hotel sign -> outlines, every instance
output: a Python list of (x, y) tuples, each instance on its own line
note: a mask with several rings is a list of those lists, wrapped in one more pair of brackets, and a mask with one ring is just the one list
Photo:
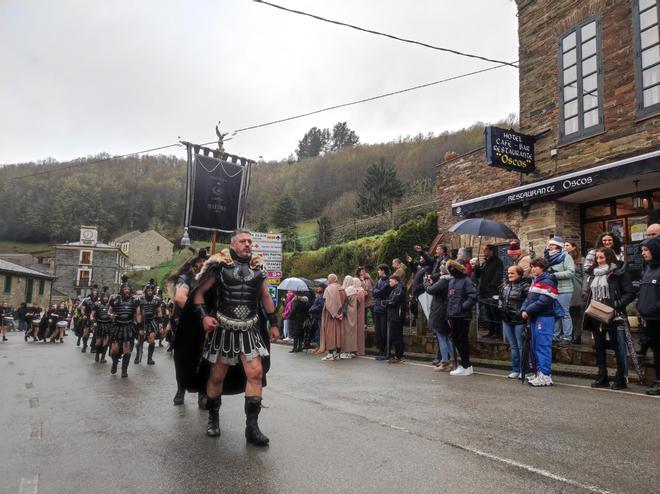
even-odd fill
[(496, 167), (503, 168), (509, 170), (528, 174), (535, 171), (534, 147), (535, 137), (496, 127), (490, 126), (485, 128), (486, 146), (486, 164)]

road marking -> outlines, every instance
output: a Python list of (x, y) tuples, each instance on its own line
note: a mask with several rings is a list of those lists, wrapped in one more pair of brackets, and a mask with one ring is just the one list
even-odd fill
[[(632, 396), (656, 399), (660, 399), (660, 396), (648, 395), (642, 392), (638, 392), (619, 390), (615, 390), (607, 388), (591, 388), (590, 386), (584, 385), (559, 382), (553, 379), (554, 383), (564, 387), (564, 386), (584, 389), (596, 392), (604, 392), (622, 394), (628, 396)], [(492, 373), (480, 371), (474, 371), (474, 375), (480, 375), (498, 378), (501, 379), (507, 379), (506, 375)], [(432, 369), (434, 367), (428, 364), (415, 362), (406, 360), (404, 364)], [(376, 360), (374, 357), (364, 356), (358, 356), (357, 358), (372, 360)], [(437, 380), (434, 382), (442, 382)]]
[(42, 439), (42, 425), (40, 421), (39, 423), (33, 424), (32, 424), (31, 428), (30, 439)]
[(39, 407), (39, 398), (30, 398), (29, 401), (30, 408), (35, 408)]
[(28, 479), (25, 478), (21, 478), (19, 492), (19, 494), (38, 494), (38, 474), (32, 478)]
[[(582, 483), (553, 473), (549, 471), (486, 452), (472, 447), (449, 441), (443, 440), (436, 440), (440, 443), (495, 461), (517, 468), (560, 482), (592, 492), (600, 494), (612, 494), (614, 493), (595, 485)], [(382, 422), (381, 425), (395, 430), (404, 432), (412, 435), (419, 436), (421, 435), (402, 427)], [(433, 440), (422, 436), (420, 436), (426, 439)]]

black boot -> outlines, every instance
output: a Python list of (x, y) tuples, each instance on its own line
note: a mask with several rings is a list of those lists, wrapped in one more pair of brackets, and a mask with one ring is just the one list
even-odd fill
[(155, 343), (150, 343), (148, 347), (148, 359), (147, 364), (150, 365), (155, 365), (155, 361), (153, 359), (153, 355), (155, 347)]
[(267, 446), (269, 443), (269, 438), (264, 435), (260, 430), (258, 424), (258, 418), (261, 408), (261, 397), (257, 396), (245, 396), (245, 404), (246, 424), (245, 435), (247, 442), (259, 446)]
[[(101, 354), (99, 362), (102, 363), (106, 363), (106, 353), (107, 345), (106, 347), (105, 345), (100, 348), (100, 352)], [(97, 354), (98, 356), (98, 351)]]
[(83, 337), (83, 346), (81, 351), (82, 353), (86, 353), (87, 352), (88, 338), (89, 337)]
[(112, 357), (112, 361), (111, 374), (113, 374), (113, 375), (117, 373), (117, 369), (119, 360), (119, 355), (115, 354), (114, 354), (110, 357)]
[(618, 372), (617, 373), (614, 380), (611, 384), (611, 389), (616, 390), (626, 389), (627, 388), (627, 384), (625, 376), (624, 376)]
[(173, 400), (174, 405), (182, 405), (184, 402), (185, 393), (185, 389), (178, 387), (177, 391)]
[(81, 340), (81, 338), (80, 335), (77, 339), (77, 341), (76, 346), (80, 346)]
[(95, 353), (95, 362), (99, 362), (100, 360), (100, 349), (97, 349)]
[(122, 360), (122, 372), (121, 377), (124, 378), (128, 377), (128, 375), (127, 370), (130, 362), (130, 358), (131, 354), (127, 353), (123, 355)]
[(598, 374), (596, 379), (591, 385), (592, 388), (605, 388), (609, 387), (609, 380), (606, 367), (598, 367)]
[(207, 410), (207, 405), (208, 405), (207, 401), (207, 397), (205, 393), (203, 392), (199, 392), (198, 395), (198, 408), (201, 410)]
[(136, 356), (134, 362), (136, 364), (140, 364), (141, 359), (142, 355), (143, 343), (141, 342), (139, 343), (138, 344), (136, 350)]
[(207, 398), (207, 407), (209, 414), (207, 426), (207, 436), (212, 437), (217, 437), (221, 435), (219, 424), (219, 411), (221, 404), (221, 395), (215, 398)]

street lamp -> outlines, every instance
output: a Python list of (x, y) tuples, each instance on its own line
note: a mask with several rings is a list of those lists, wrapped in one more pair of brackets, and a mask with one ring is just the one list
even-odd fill
[(191, 244), (191, 240), (190, 240), (187, 227), (185, 227), (184, 230), (183, 236), (180, 241), (180, 245), (183, 247), (189, 247)]
[(634, 180), (635, 188), (635, 193), (632, 198), (632, 203), (633, 209), (642, 209), (644, 208), (643, 197), (639, 194), (638, 189), (638, 184), (639, 180)]

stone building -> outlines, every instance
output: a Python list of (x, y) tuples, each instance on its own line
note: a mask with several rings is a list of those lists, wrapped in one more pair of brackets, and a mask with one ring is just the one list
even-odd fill
[(150, 230), (143, 232), (137, 231), (133, 231), (119, 237), (112, 241), (111, 244), (120, 248), (122, 252), (128, 256), (129, 263), (133, 270), (140, 269), (149, 269), (160, 264), (171, 260), (173, 255), (173, 243), (154, 230)]
[(120, 283), (121, 277), (128, 270), (128, 256), (117, 247), (97, 241), (97, 228), (93, 226), (81, 226), (80, 241), (56, 245), (55, 266), (55, 275), (57, 279), (54, 285), (54, 290), (71, 298), (87, 295), (95, 284), (101, 288), (105, 286), (113, 293), (117, 293)]
[(48, 307), (51, 297), (51, 291), (54, 277), (45, 273), (31, 269), (21, 265), (0, 259), (0, 303), (8, 302), (9, 307), (16, 309), (23, 301), (29, 306)]
[[(487, 166), (484, 148), (437, 165), (439, 230), (443, 232), (458, 220), (468, 217), (484, 217), (504, 223), (517, 232), (524, 248), (531, 247), (540, 255), (550, 235), (556, 234), (576, 243), (585, 251), (592, 246), (600, 233), (613, 230), (621, 236), (634, 272), (640, 273), (633, 254), (637, 244), (644, 239), (647, 216), (652, 209), (660, 209), (660, 51), (658, 21), (659, 0), (535, 0), (518, 0), (520, 133), (535, 137), (536, 172), (528, 175)], [(451, 238), (455, 247), (474, 239)]]

